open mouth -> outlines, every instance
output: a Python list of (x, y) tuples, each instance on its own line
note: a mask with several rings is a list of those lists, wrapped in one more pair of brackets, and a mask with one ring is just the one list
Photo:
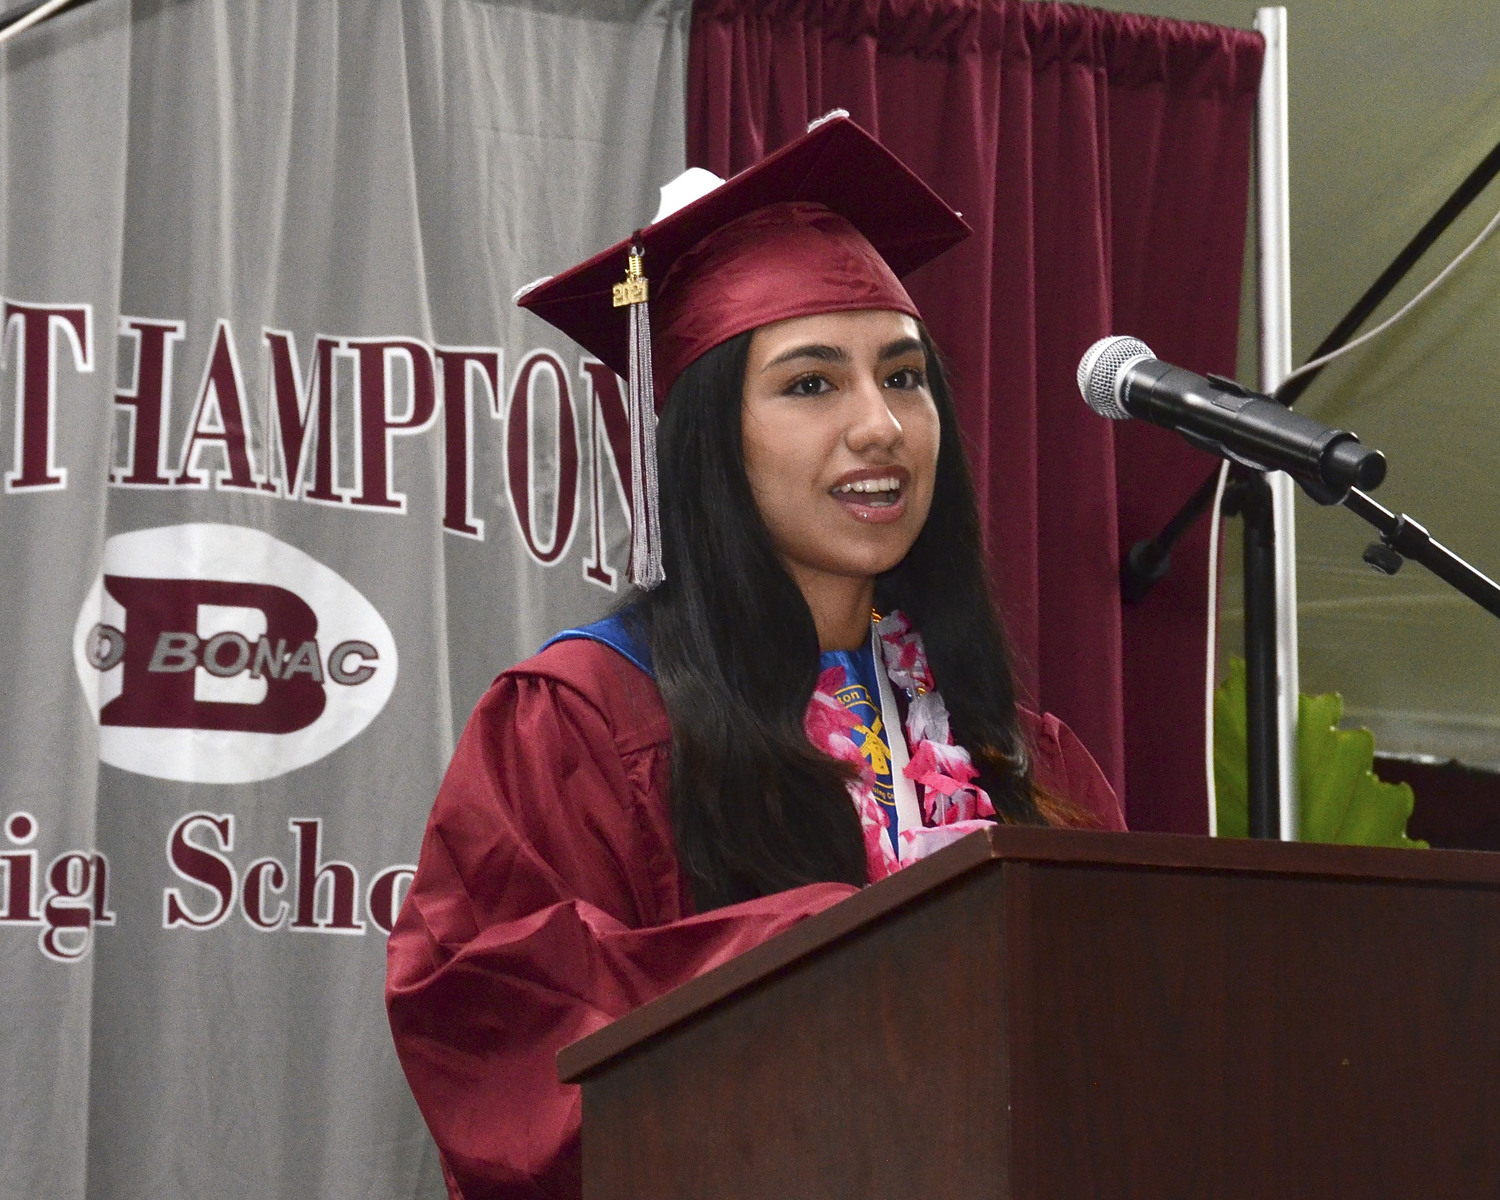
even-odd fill
[(898, 477), (886, 477), (853, 481), (833, 488), (830, 493), (836, 498), (871, 507), (889, 507), (897, 503), (901, 497), (902, 483)]

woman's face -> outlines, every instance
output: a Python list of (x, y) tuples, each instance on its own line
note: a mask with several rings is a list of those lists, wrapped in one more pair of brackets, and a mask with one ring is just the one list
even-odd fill
[(856, 311), (791, 319), (756, 329), (750, 342), (743, 394), (742, 421), (744, 463), (752, 493), (781, 560), (803, 591), (833, 576), (867, 581), (899, 564), (922, 529), (930, 509), (940, 439), (938, 414), (927, 381), (926, 356), (914, 318), (887, 311)]

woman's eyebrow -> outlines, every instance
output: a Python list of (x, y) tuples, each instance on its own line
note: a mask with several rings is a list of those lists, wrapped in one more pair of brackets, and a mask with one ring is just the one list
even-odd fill
[(761, 370), (767, 370), (799, 358), (809, 358), (838, 365), (847, 364), (851, 357), (847, 349), (824, 344), (808, 344), (790, 348), (767, 363)]
[(916, 352), (925, 354), (925, 347), (919, 339), (912, 337), (906, 337), (890, 342), (880, 350), (879, 360), (883, 361), (910, 353)]

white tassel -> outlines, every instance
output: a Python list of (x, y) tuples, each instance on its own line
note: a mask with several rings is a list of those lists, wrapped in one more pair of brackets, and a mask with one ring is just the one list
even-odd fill
[(614, 288), (614, 306), (629, 306), (628, 412), (631, 432), (632, 530), (631, 583), (648, 591), (664, 581), (659, 514), (659, 489), (655, 429), (654, 383), (647, 283), (643, 270), (643, 256), (639, 246), (632, 246), (626, 280)]

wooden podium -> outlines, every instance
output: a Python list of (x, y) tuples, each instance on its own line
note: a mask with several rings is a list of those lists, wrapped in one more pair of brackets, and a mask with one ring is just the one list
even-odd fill
[(1500, 854), (1404, 851), (998, 827), (973, 835), (619, 1020), (559, 1054), (561, 1076), (582, 1083), (584, 1200), (864, 1200), (989, 1197), (1124, 1200), (1500, 1197)]

